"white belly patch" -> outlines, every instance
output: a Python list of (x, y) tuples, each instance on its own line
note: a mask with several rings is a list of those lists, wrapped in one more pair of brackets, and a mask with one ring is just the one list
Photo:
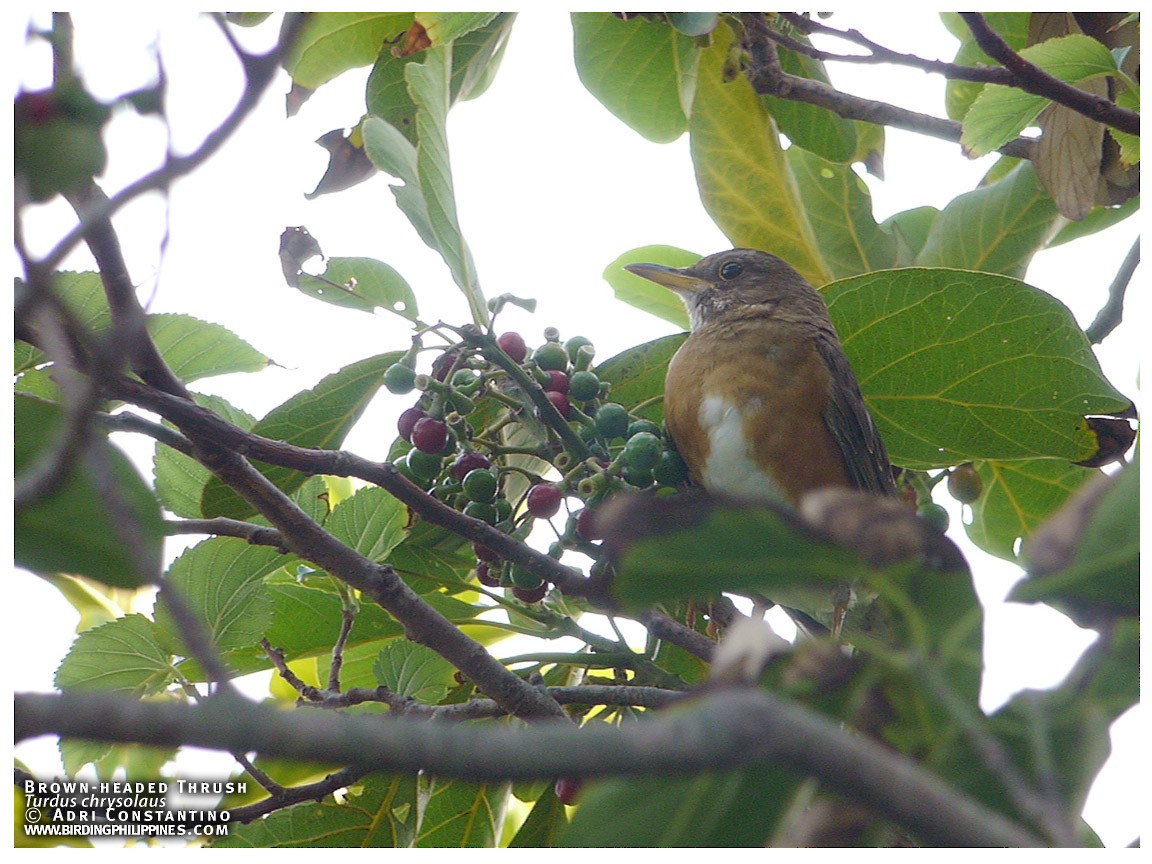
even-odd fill
[(703, 485), (712, 492), (735, 497), (776, 501), (786, 500), (776, 483), (757, 466), (753, 458), (753, 449), (744, 432), (744, 418), (740, 409), (722, 397), (708, 396), (702, 401), (699, 414), (700, 425), (708, 434), (710, 447), (702, 477)]

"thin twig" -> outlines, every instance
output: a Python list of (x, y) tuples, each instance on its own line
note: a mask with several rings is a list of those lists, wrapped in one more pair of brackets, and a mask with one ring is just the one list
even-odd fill
[(1123, 316), (1125, 294), (1132, 277), (1140, 261), (1140, 240), (1137, 236), (1109, 287), (1107, 300), (1098, 312), (1095, 318), (1085, 331), (1091, 344), (1099, 344), (1121, 323)]

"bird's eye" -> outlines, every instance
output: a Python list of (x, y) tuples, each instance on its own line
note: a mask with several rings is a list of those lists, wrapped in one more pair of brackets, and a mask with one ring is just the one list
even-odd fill
[(736, 278), (743, 272), (744, 268), (743, 264), (738, 261), (728, 261), (721, 265), (719, 272), (721, 279), (726, 280), (730, 280)]

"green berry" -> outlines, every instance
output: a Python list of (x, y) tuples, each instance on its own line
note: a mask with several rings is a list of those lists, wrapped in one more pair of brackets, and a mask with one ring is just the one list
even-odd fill
[(983, 480), (971, 463), (965, 463), (954, 468), (948, 478), (947, 483), (947, 490), (953, 498), (961, 503), (970, 504), (978, 500), (983, 490)]
[(555, 342), (545, 342), (534, 351), (532, 356), (539, 368), (546, 371), (550, 370), (565, 371), (568, 365), (568, 355), (562, 346)]
[(651, 421), (644, 419), (639, 419), (629, 424), (625, 437), (629, 439), (641, 432), (645, 432), (653, 434), (659, 437), (662, 434), (659, 425)]
[(628, 412), (623, 406), (617, 403), (606, 403), (598, 409), (595, 418), (595, 424), (597, 432), (606, 439), (620, 438), (626, 435), (629, 423)]
[(433, 480), (440, 475), (444, 459), (438, 454), (429, 454), (414, 448), (408, 455), (408, 465), (415, 474), (426, 480)]
[(480, 520), (493, 525), (497, 520), (497, 512), (495, 507), (491, 504), (486, 502), (470, 501), (464, 508), (462, 512), (466, 516)]
[(510, 570), (510, 579), (513, 586), (526, 589), (533, 589), (538, 587), (544, 582), (540, 577), (518, 564), (513, 564)]
[(663, 486), (677, 486), (687, 481), (689, 472), (682, 458), (675, 451), (666, 451), (661, 454), (659, 461), (653, 471), (653, 475), (656, 482)]
[(472, 501), (490, 503), (495, 499), (498, 487), (498, 478), (493, 472), (485, 469), (474, 469), (465, 476), (462, 482), (464, 494)]
[(409, 463), (408, 454), (394, 461), (393, 465), (400, 474), (408, 480), (423, 489), (429, 488), (433, 480), (417, 474)]
[(653, 481), (653, 472), (649, 469), (642, 469), (634, 467), (630, 465), (626, 465), (622, 472), (623, 479), (630, 485), (640, 488), (645, 488), (651, 485)]
[(580, 348), (585, 346), (592, 347), (591, 341), (585, 337), (577, 335), (569, 338), (564, 344), (564, 348), (570, 359), (574, 363), (577, 361)]
[(663, 452), (663, 446), (659, 437), (651, 432), (645, 431), (640, 431), (630, 437), (624, 447), (623, 456), (627, 466), (637, 471), (646, 471), (650, 473), (657, 465)]
[(397, 395), (404, 395), (413, 391), (415, 384), (415, 371), (402, 363), (395, 363), (386, 370), (383, 377), (383, 382), (388, 391)]
[(506, 497), (497, 497), (493, 503), (497, 514), (497, 523), (502, 522), (508, 519), (512, 516), (512, 506)]
[(918, 515), (927, 521), (942, 532), (947, 532), (950, 522), (950, 517), (947, 510), (943, 506), (931, 501), (922, 505), (918, 511)]
[(589, 371), (577, 371), (570, 377), (568, 394), (570, 398), (580, 401), (588, 401), (597, 397), (599, 393), (600, 383), (598, 376)]

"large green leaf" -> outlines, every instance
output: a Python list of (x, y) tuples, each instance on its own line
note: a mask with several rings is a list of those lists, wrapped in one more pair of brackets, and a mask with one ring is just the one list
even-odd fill
[(407, 508), (397, 499), (383, 489), (376, 487), (365, 487), (338, 504), (333, 510), (325, 527), (336, 538), (371, 560), (384, 561), (392, 551), (405, 537), (408, 518)]
[(147, 317), (147, 329), (164, 359), (177, 377), (187, 383), (202, 378), (239, 372), (255, 372), (266, 368), (272, 361), (223, 326), (180, 314), (152, 314)]
[(626, 21), (608, 12), (572, 13), (575, 64), (582, 83), (610, 112), (647, 139), (659, 143), (674, 141), (687, 130), (686, 106), (691, 105), (699, 52), (693, 40), (667, 24), (639, 18)]
[(1049, 457), (1074, 462), (1091, 458), (1099, 444), (1085, 417), (1121, 413), (1130, 403), (1103, 377), (1096, 357), (1067, 307), (1046, 293), (1008, 277), (954, 270), (912, 268), (866, 274), (829, 285), (824, 292), (836, 327), (895, 463), (912, 469), (938, 468), (976, 460), (1024, 460)]
[(295, 83), (309, 89), (314, 89), (348, 70), (373, 63), (382, 49), (408, 29), (414, 17), (412, 12), (313, 12), (308, 18), (284, 61), (284, 65)]
[[(595, 370), (601, 380), (611, 384), (609, 399), (633, 410), (642, 402), (646, 402), (662, 395), (668, 364), (688, 334), (675, 334), (630, 348), (598, 365)], [(660, 423), (663, 417), (662, 402), (657, 399), (635, 414)]]
[(866, 184), (850, 166), (832, 163), (798, 147), (788, 149), (787, 160), (805, 206), (808, 220), (815, 232), (821, 256), (835, 279), (895, 266), (897, 262), (897, 241), (890, 231), (877, 224), (873, 216), (871, 195)]
[(411, 223), (423, 242), (435, 250), (438, 242), (433, 231), (427, 205), (418, 177), (416, 148), (406, 135), (393, 124), (376, 117), (369, 117), (361, 124), (366, 152), (372, 162), (381, 170), (401, 180), (401, 184), (389, 185), (398, 206)]
[(1140, 608), (1140, 563), (1139, 464), (1137, 460), (1111, 480), (1100, 479), (1107, 489), (1087, 505), (1075, 497), (1034, 539), (1033, 543), (1069, 546), (1062, 567), (1036, 566), (1035, 561), (1053, 558), (1051, 550), (1025, 548), (1025, 558), (1029, 560), (1030, 576), (1013, 587), (1009, 599), (1019, 602), (1046, 602), (1063, 610), (1084, 627), (1100, 627), (1121, 616), (1138, 617)]
[[(843, 118), (826, 108), (802, 101), (762, 95), (761, 98), (781, 131), (793, 144), (817, 157), (836, 163), (848, 163), (857, 154), (857, 129), (854, 122)], [(821, 61), (781, 47), (778, 51), (782, 70), (788, 74), (830, 85), (830, 80)], [(807, 38), (797, 34), (792, 37), (807, 42)]]
[(744, 76), (729, 77), (724, 73), (732, 41), (728, 27), (718, 27), (713, 35), (713, 44), (701, 54), (697, 88), (689, 124), (691, 151), (701, 199), (707, 211), (734, 246), (763, 249), (785, 259), (812, 283), (818, 286), (828, 281), (829, 271), (822, 257), (772, 119)]
[(1022, 278), (1033, 255), (1043, 247), (1061, 220), (1052, 200), (1039, 185), (1030, 162), (1023, 162), (1002, 179), (959, 196), (951, 201), (934, 221), (916, 263), (923, 266), (951, 267), (1003, 274)]
[(508, 848), (549, 848), (557, 845), (557, 837), (568, 825), (565, 807), (550, 787), (537, 799), (526, 819), (508, 845)]
[(416, 298), (408, 282), (389, 264), (370, 258), (333, 258), (328, 260), (326, 270), (319, 278), (306, 273), (299, 274), (298, 289), (328, 303), (371, 313), (378, 308), (386, 309), (411, 320), (418, 318)]
[[(204, 515), (201, 509), (203, 493), (206, 485), (212, 476), (209, 470), (194, 459), (157, 441), (153, 459), (153, 469), (156, 492), (163, 506), (175, 515), (183, 518), (198, 519)], [(255, 418), (218, 396), (201, 394), (192, 394), (197, 404), (213, 411), (231, 424), (247, 431), (255, 424)]]
[(1010, 561), (1017, 561), (1020, 549), (1020, 539), (1030, 537), (1037, 528), (1066, 502), (1071, 493), (1100, 472), (1050, 458), (1008, 462), (992, 461), (974, 463), (983, 481), (984, 492), (973, 505), (971, 522), (965, 526), (970, 539), (987, 552)]
[(651, 263), (674, 267), (686, 267), (697, 262), (703, 256), (675, 247), (660, 245), (651, 245), (629, 250), (621, 255), (605, 268), (602, 276), (612, 287), (616, 298), (621, 301), (665, 320), (686, 330), (689, 328), (689, 319), (685, 308), (678, 296), (669, 290), (623, 269), (625, 264), (640, 263)]
[(428, 704), (438, 704), (445, 698), (455, 684), (454, 678), (456, 671), (452, 664), (428, 647), (405, 640), (392, 640), (376, 655), (373, 664), (376, 682), (387, 687), (396, 694)]
[[(75, 457), (49, 494), (21, 507), (15, 514), (13, 530), (15, 564), (38, 572), (61, 572), (87, 576), (110, 585), (133, 588), (155, 579), (160, 572), (163, 531), (160, 509), (156, 498), (124, 454), (106, 440), (95, 436), (86, 445), (87, 452)], [(68, 424), (60, 406), (18, 393), (14, 397), (14, 470), (18, 484), (28, 470), (41, 470), (42, 460), (54, 452)], [(106, 497), (114, 494), (116, 507)]]
[(436, 241), (434, 246), (444, 259), (456, 283), (467, 299), (474, 323), (480, 325), (488, 323), (488, 311), (478, 280), (473, 260), (459, 224), (450, 162), (446, 128), (447, 115), (450, 103), (450, 81), (452, 73), (452, 58), (451, 45), (427, 50), (424, 63), (409, 63), (404, 73), (412, 99), (417, 108), (416, 118), (417, 140), (416, 156), (417, 174), (427, 211), (430, 229)]
[(156, 619), (160, 643), (174, 654), (188, 656), (179, 620), (173, 617), (168, 600), (169, 592), (176, 591), (186, 607), (194, 615), (217, 650), (222, 652), (255, 646), (264, 635), (272, 620), (272, 602), (262, 584), (263, 577), (279, 568), (283, 556), (275, 548), (251, 545), (237, 538), (210, 538), (185, 551), (169, 568), (158, 600)]
[(418, 833), (415, 844), (419, 848), (494, 848), (499, 840), (510, 792), (510, 784), (506, 782), (490, 782), (478, 783), (442, 778), (432, 778), (425, 781), (427, 785)]
[(757, 765), (732, 771), (704, 773), (688, 777), (653, 777), (612, 779), (591, 783), (582, 793), (580, 804), (568, 830), (561, 835), (561, 845), (572, 847), (762, 847), (768, 844), (794, 799), (802, 778), (770, 765)]
[(143, 615), (133, 614), (84, 632), (79, 636), (56, 672), (54, 683), (60, 689), (78, 688), (130, 693), (137, 696), (153, 695), (164, 691), (175, 676), (169, 653), (160, 645), (156, 625)]
[(457, 39), (489, 24), (499, 13), (491, 12), (416, 12), (415, 21), (422, 27), (433, 48), (452, 43)]
[(213, 848), (404, 848), (410, 846), (415, 835), (418, 813), (417, 777), (374, 773), (364, 778), (338, 802), (330, 797), (320, 802), (301, 804), (278, 811), (246, 825), (232, 825), (228, 835), (212, 841)]
[[(401, 357), (401, 352), (389, 352), (356, 362), (324, 378), (314, 387), (297, 394), (270, 412), (252, 428), (254, 434), (303, 447), (333, 449), (339, 447), (381, 385), (384, 371)], [(205, 487), (201, 509), (207, 517), (222, 516), (245, 519), (255, 514), (256, 510), (214, 476)], [(291, 469), (274, 466), (260, 466), (262, 472), (283, 491), (291, 493), (305, 481), (306, 475)]]
[[(1051, 100), (1015, 87), (988, 83), (964, 116), (961, 143), (971, 157), (983, 156), (1010, 141), (1032, 123)], [(1061, 81), (1072, 84), (1081, 84), (1088, 80), (1119, 72), (1115, 58), (1101, 42), (1082, 34), (1072, 34), (1033, 45), (1019, 52), (1022, 57)]]

